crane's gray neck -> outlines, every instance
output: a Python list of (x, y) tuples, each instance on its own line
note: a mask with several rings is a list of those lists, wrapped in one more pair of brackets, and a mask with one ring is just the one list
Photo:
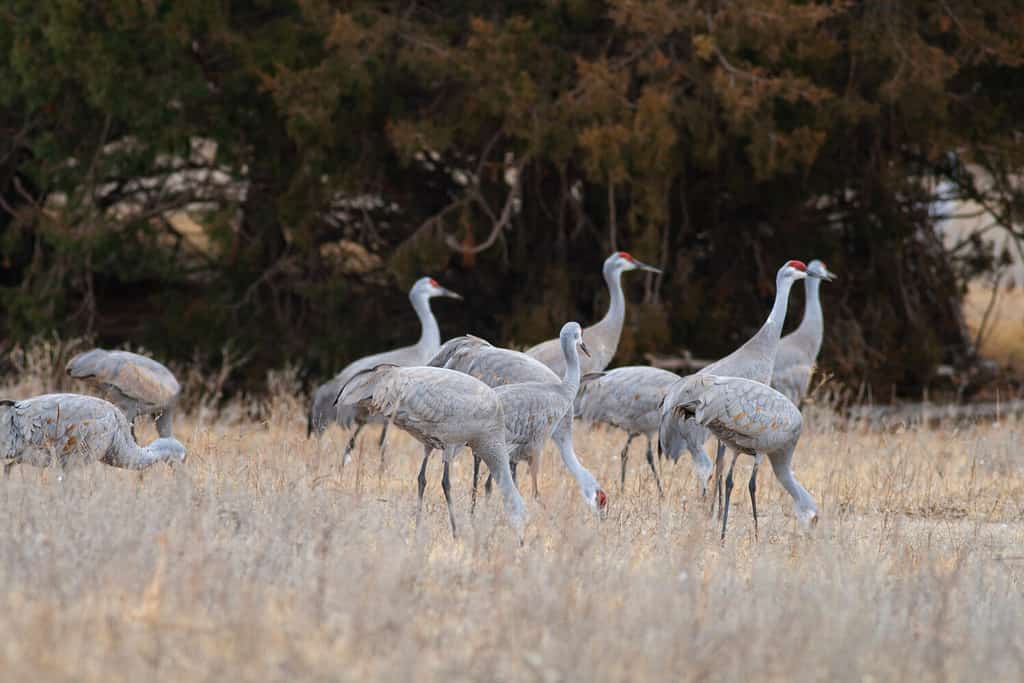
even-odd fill
[(625, 307), (624, 296), (621, 284), (622, 269), (610, 264), (603, 268), (604, 278), (609, 291), (610, 298), (609, 307), (607, 313), (594, 327), (599, 328), (604, 339), (609, 340), (614, 339), (613, 349), (617, 347), (618, 341), (621, 335), (625, 314)]
[(779, 457), (771, 460), (772, 466), (777, 479), (780, 483), (791, 496), (795, 502), (798, 513), (803, 515), (809, 512), (817, 513), (817, 507), (815, 501), (808, 492), (794, 477), (790, 466), (791, 456), (787, 457)]
[(787, 311), (790, 292), (793, 280), (780, 274), (777, 278), (776, 296), (770, 313), (766, 321), (752, 340), (759, 345), (777, 346), (783, 327)]
[(173, 419), (174, 406), (169, 406), (164, 409), (156, 421), (156, 426), (159, 436), (165, 438), (172, 437)]
[(139, 470), (144, 469), (158, 462), (172, 459), (174, 454), (168, 447), (171, 443), (176, 443), (172, 439), (158, 438), (145, 447), (140, 447), (135, 441), (128, 430), (124, 429), (119, 431), (102, 461), (111, 466), (127, 469)]
[(423, 357), (428, 359), (438, 352), (440, 345), (440, 334), (439, 327), (430, 307), (429, 298), (425, 293), (416, 292), (410, 295), (410, 300), (420, 322), (421, 326), (421, 335), (417, 345)]
[(572, 432), (573, 415), (570, 411), (557, 426), (552, 435), (552, 439), (557, 446), (564, 464), (567, 469), (579, 485), (581, 494), (589, 504), (593, 504), (592, 497), (598, 487), (596, 479), (580, 462), (574, 451)]
[(820, 279), (808, 277), (805, 281), (805, 292), (806, 298), (804, 316), (795, 334), (807, 339), (813, 347), (815, 358), (820, 348), (823, 336), (823, 314), (820, 299)]
[(566, 365), (566, 369), (563, 379), (563, 385), (571, 389), (573, 397), (577, 393), (580, 381), (580, 361), (578, 349), (574, 339), (570, 336), (561, 336), (560, 342)]

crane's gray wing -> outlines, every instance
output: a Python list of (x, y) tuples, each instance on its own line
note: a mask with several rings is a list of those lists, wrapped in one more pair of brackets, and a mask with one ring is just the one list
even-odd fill
[(383, 364), (359, 372), (342, 384), (334, 402), (340, 408), (348, 407), (368, 409), (372, 413), (383, 413), (390, 414), (401, 399), (401, 385), (396, 365)]
[(549, 438), (555, 427), (571, 408), (571, 398), (567, 395), (562, 386), (548, 383), (522, 383), (501, 386), (494, 388), (504, 412), (506, 441), (509, 445), (538, 446)]
[(546, 366), (535, 359), (521, 352), (505, 349), (492, 347), (480, 349), (464, 371), (492, 387), (525, 382), (536, 382), (557, 384), (561, 382), (560, 378)]
[(611, 424), (627, 431), (647, 433), (657, 429), (659, 409), (669, 388), (679, 380), (679, 376), (661, 369), (644, 366), (629, 366), (602, 373), (589, 373), (582, 378), (580, 390), (576, 400), (576, 415), (589, 422), (601, 422)]
[(563, 352), (558, 338), (548, 340), (526, 350), (526, 354), (542, 363), (551, 369), (557, 376), (561, 377), (565, 371), (565, 361)]
[(786, 367), (776, 367), (772, 379), (771, 386), (780, 392), (795, 404), (799, 405), (807, 393), (814, 368), (811, 364), (791, 364)]
[(76, 355), (66, 366), (67, 373), (72, 377), (112, 386), (130, 399), (156, 406), (167, 406), (175, 400), (180, 392), (180, 385), (170, 370), (155, 360), (142, 355), (124, 351), (108, 351), (98, 348)]
[(130, 428), (124, 414), (109, 402), (93, 397), (74, 394), (50, 394), (19, 401), (6, 408), (5, 439), (17, 440), (17, 449), (7, 452), (4, 456), (41, 466), (49, 465), (54, 457), (65, 464), (71, 461), (87, 461), (105, 457), (119, 433), (129, 439)]
[(425, 365), (435, 367), (446, 367), (461, 371), (460, 362), (452, 363), (453, 357), (463, 358), (471, 355), (472, 351), (483, 348), (487, 348), (492, 346), (489, 342), (473, 335), (463, 335), (449, 340), (442, 345), (438, 351)]
[(798, 434), (803, 423), (799, 411), (784, 395), (768, 386), (753, 381), (737, 378), (716, 378), (702, 394), (695, 419), (736, 448), (752, 454), (759, 449), (769, 451), (775, 442), (783, 443), (794, 431)]

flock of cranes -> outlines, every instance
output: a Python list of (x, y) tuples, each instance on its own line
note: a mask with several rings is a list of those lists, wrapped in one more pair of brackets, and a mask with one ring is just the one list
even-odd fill
[[(522, 352), (498, 347), (470, 334), (444, 342), (429, 302), (433, 297), (463, 298), (429, 278), (418, 279), (408, 294), (423, 330), (417, 344), (355, 360), (315, 392), (308, 414), (308, 436), (319, 436), (332, 424), (354, 427), (342, 459), (347, 462), (362, 428), (369, 423), (383, 424), (379, 450), (383, 461), (388, 428), (393, 424), (423, 444), (423, 457), (419, 471), (417, 521), (422, 507), (428, 460), (435, 450), (443, 451), (442, 485), (453, 535), (458, 533), (450, 486), (450, 462), (466, 446), (474, 456), (472, 504), (475, 509), (480, 462), (488, 465), (487, 491), (493, 482), (501, 493), (510, 521), (522, 536), (527, 509), (516, 483), (516, 464), (529, 464), (533, 496), (540, 496), (538, 478), (544, 446), (550, 438), (589, 508), (604, 515), (609, 497), (577, 455), (573, 438), (574, 419), (609, 425), (627, 433), (620, 457), (620, 488), (624, 488), (629, 445), (638, 435), (646, 439), (646, 458), (660, 496), (663, 490), (654, 455), (655, 437), (659, 454), (675, 461), (688, 449), (703, 496), (711, 485), (710, 508), (718, 506), (724, 540), (736, 461), (743, 452), (754, 457), (749, 489), (755, 534), (757, 530), (756, 480), (759, 463), (767, 456), (777, 480), (794, 500), (798, 520), (811, 525), (818, 519), (815, 501), (794, 476), (790, 464), (803, 427), (799, 406), (806, 395), (824, 333), (819, 284), (835, 277), (820, 261), (788, 261), (777, 271), (775, 304), (758, 332), (732, 353), (685, 378), (657, 367), (629, 366), (606, 371), (616, 352), (626, 314), (621, 274), (633, 270), (662, 272), (621, 251), (606, 258), (602, 271), (611, 297), (606, 315), (592, 327), (566, 322), (557, 337)], [(77, 394), (50, 394), (19, 401), (0, 401), (0, 458), (6, 459), (5, 474), (18, 462), (40, 467), (97, 461), (120, 468), (141, 469), (157, 462), (184, 463), (185, 447), (173, 437), (173, 417), (181, 387), (170, 371), (155, 360), (131, 352), (94, 349), (74, 357), (65, 368), (69, 376), (89, 383), (108, 400)], [(806, 305), (800, 326), (785, 338), (781, 335), (792, 285), (805, 281)], [(153, 416), (159, 437), (143, 448), (136, 442), (133, 425), (138, 416)], [(719, 440), (714, 462), (703, 446), (711, 434)], [(722, 488), (725, 450), (734, 452)]]

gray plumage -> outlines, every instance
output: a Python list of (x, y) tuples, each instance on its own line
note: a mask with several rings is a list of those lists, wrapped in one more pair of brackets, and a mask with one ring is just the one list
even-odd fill
[[(421, 336), (416, 344), (364, 357), (354, 361), (341, 370), (334, 378), (317, 389), (312, 400), (307, 421), (307, 436), (320, 436), (333, 421), (347, 429), (354, 424), (358, 426), (350, 439), (344, 454), (346, 459), (353, 448), (359, 432), (367, 422), (377, 421), (365, 412), (353, 407), (335, 405), (335, 401), (341, 389), (357, 374), (382, 364), (390, 364), (404, 367), (423, 365), (436, 354), (440, 346), (440, 331), (430, 306), (429, 299), (440, 296), (461, 299), (460, 295), (440, 286), (433, 278), (425, 277), (418, 280), (409, 291), (409, 298), (421, 324)], [(381, 437), (382, 446), (386, 432)]]
[[(583, 330), (583, 338), (592, 355), (581, 360), (581, 372), (585, 374), (604, 370), (612, 360), (617, 350), (625, 318), (625, 304), (621, 281), (622, 272), (639, 269), (659, 274), (661, 270), (638, 261), (626, 252), (619, 251), (606, 258), (603, 267), (603, 275), (609, 290), (610, 301), (607, 313), (599, 322)], [(526, 353), (550, 368), (560, 377), (565, 373), (565, 361), (562, 354), (559, 339), (555, 338), (541, 343), (527, 350)]]
[[(805, 264), (799, 261), (789, 261), (778, 270), (776, 280), (776, 296), (769, 316), (758, 332), (734, 352), (701, 370), (699, 374), (739, 377), (766, 384), (770, 381), (788, 305), (790, 291), (795, 281), (807, 277)], [(677, 394), (684, 386), (681, 382), (670, 388), (666, 394), (661, 414), (659, 433), (660, 444), (666, 455), (676, 459), (684, 446), (690, 451), (695, 462), (701, 465), (709, 461), (703, 447), (708, 437), (708, 430), (692, 419), (678, 419), (669, 406), (679, 403)], [(715, 463), (716, 472), (720, 472), (723, 447), (720, 443)], [(716, 475), (716, 489), (720, 479)]]
[[(551, 386), (561, 395), (572, 389), (550, 369), (533, 358), (521, 352), (492, 346), (485, 340), (469, 335), (452, 339), (445, 343), (429, 364), (463, 372), (476, 378), (493, 388), (498, 389), (507, 385), (526, 385), (525, 389), (508, 390), (500, 389), (499, 394), (505, 408), (506, 420), (518, 415), (530, 399), (529, 395), (546, 396), (553, 402), (558, 401), (551, 393)], [(581, 494), (588, 505), (597, 510), (603, 508), (607, 498), (596, 479), (580, 462), (573, 447), (571, 411), (567, 408), (549, 433), (559, 450), (564, 465), (577, 482)], [(544, 450), (538, 443), (532, 448), (517, 448), (512, 461), (523, 459), (529, 460), (536, 494), (537, 482), (536, 476), (541, 466), (540, 455)], [(522, 434), (516, 435), (517, 428), (513, 423), (511, 427), (512, 435), (505, 435), (511, 444), (521, 439)], [(517, 405), (510, 411), (511, 404), (518, 401), (521, 394), (524, 405)]]
[(100, 389), (108, 400), (122, 410), (130, 424), (140, 415), (153, 415), (156, 419), (156, 424), (159, 435), (166, 438), (172, 437), (173, 413), (180, 394), (180, 384), (169, 369), (160, 363), (146, 356), (126, 351), (111, 351), (98, 348), (78, 354), (70, 360), (65, 369), (69, 376), (89, 382)]
[(73, 394), (49, 394), (18, 401), (0, 400), (0, 458), (10, 461), (4, 471), (14, 464), (26, 464), (38, 467), (56, 465), (62, 468), (96, 461), (119, 468), (142, 469), (161, 461), (176, 463), (184, 461), (186, 452), (182, 444), (173, 438), (165, 437), (158, 438), (145, 447), (140, 447), (131, 436), (129, 423), (124, 413), (112, 403), (96, 397)]
[(423, 444), (427, 456), (434, 449), (445, 449), (467, 445), (486, 463), (502, 493), (513, 524), (521, 531), (525, 513), (524, 503), (512, 480), (505, 436), (505, 419), (501, 403), (495, 391), (480, 381), (463, 373), (437, 367), (401, 367), (386, 364), (358, 374), (343, 387), (337, 399), (339, 406), (366, 411), (369, 415), (383, 417), (406, 431)]
[[(629, 446), (634, 438), (643, 435), (647, 440), (646, 458), (660, 494), (663, 490), (654, 461), (652, 443), (658, 432), (661, 418), (660, 408), (667, 392), (681, 378), (676, 374), (662, 369), (645, 366), (627, 366), (602, 373), (592, 373), (582, 378), (580, 390), (575, 403), (575, 415), (586, 422), (607, 424), (625, 431), (628, 436), (620, 455), (620, 486), (624, 487), (624, 482)], [(698, 457), (703, 451), (699, 450), (694, 454), (694, 464), (701, 486), (705, 487), (711, 471), (711, 462), (705, 455), (703, 464)], [(680, 451), (672, 453), (673, 460), (678, 459)]]
[(712, 432), (735, 452), (726, 480), (725, 503), (723, 510), (722, 538), (725, 534), (734, 465), (740, 452), (755, 456), (755, 476), (751, 478), (750, 491), (756, 532), (757, 519), (756, 504), (756, 469), (762, 457), (768, 457), (776, 477), (795, 502), (797, 515), (802, 523), (808, 524), (817, 521), (817, 508), (813, 499), (792, 474), (791, 460), (802, 429), (802, 419), (799, 409), (781, 393), (762, 383), (743, 378), (718, 376), (702, 373), (683, 378), (674, 389), (672, 402), (665, 405), (664, 409), (680, 418), (691, 419)]
[(781, 392), (795, 404), (800, 406), (807, 393), (822, 343), (824, 330), (823, 314), (820, 299), (820, 285), (823, 280), (835, 280), (835, 275), (829, 271), (823, 262), (815, 260), (808, 263), (808, 278), (804, 281), (805, 291), (805, 305), (804, 314), (800, 324), (794, 331), (780, 340), (772, 375), (771, 386)]

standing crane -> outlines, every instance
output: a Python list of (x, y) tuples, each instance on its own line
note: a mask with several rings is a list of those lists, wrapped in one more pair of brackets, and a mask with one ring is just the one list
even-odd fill
[(180, 394), (180, 384), (169, 369), (152, 358), (127, 351), (112, 351), (96, 348), (76, 355), (67, 363), (66, 372), (71, 377), (89, 382), (101, 390), (105, 398), (118, 407), (132, 426), (132, 434), (134, 438), (134, 420), (140, 415), (153, 415), (156, 419), (156, 427), (160, 437), (168, 438), (172, 436), (173, 413)]
[[(755, 471), (763, 456), (768, 457), (776, 477), (793, 499), (797, 517), (805, 525), (815, 524), (818, 517), (816, 502), (793, 475), (791, 468), (792, 457), (802, 431), (802, 419), (799, 409), (780, 392), (760, 382), (738, 377), (722, 377), (700, 372), (682, 379), (672, 390), (670, 399), (666, 399), (665, 412), (693, 421), (708, 429), (735, 452), (726, 479), (721, 538), (725, 538), (730, 496), (733, 486), (733, 470), (740, 452), (755, 456)], [(754, 518), (755, 536), (757, 532), (756, 476), (751, 479), (750, 492)]]
[(771, 386), (781, 392), (799, 407), (807, 394), (816, 361), (823, 341), (824, 323), (819, 293), (821, 280), (832, 281), (836, 276), (819, 260), (813, 260), (807, 265), (808, 277), (804, 282), (805, 288), (805, 307), (802, 321), (796, 330), (782, 338), (780, 342), (772, 374)]
[[(470, 335), (448, 340), (429, 364), (463, 372), (477, 378), (492, 388), (521, 383), (543, 383), (559, 386), (563, 381), (551, 369), (524, 353), (493, 346), (484, 340)], [(607, 496), (595, 478), (580, 462), (574, 450), (572, 432), (572, 415), (567, 413), (554, 428), (551, 438), (558, 448), (565, 467), (577, 482), (585, 502), (593, 509), (600, 512), (607, 505)], [(539, 456), (542, 451), (538, 449), (535, 454), (530, 456), (531, 473), (536, 474), (540, 468)], [(475, 507), (479, 460), (474, 458), (473, 501)], [(539, 493), (537, 480), (535, 475), (533, 481), (535, 496)], [(516, 463), (514, 459), (511, 463), (514, 476)]]
[[(785, 263), (779, 270), (776, 277), (776, 296), (769, 316), (758, 332), (734, 352), (702, 369), (699, 374), (746, 378), (767, 385), (770, 381), (788, 305), (790, 290), (796, 281), (808, 277), (807, 267), (802, 261), (792, 260)], [(667, 391), (662, 409), (659, 433), (660, 443), (665, 453), (671, 457), (676, 457), (684, 445), (693, 453), (703, 450), (703, 445), (708, 436), (708, 430), (693, 419), (681, 419), (668, 407), (677, 403), (674, 392), (683, 388), (681, 381)], [(721, 471), (726, 443), (719, 441), (715, 464), (714, 488), (716, 493), (712, 498), (712, 507), (721, 494)], [(757, 486), (752, 479), (751, 487)]]
[[(657, 435), (661, 417), (661, 405), (669, 388), (681, 379), (679, 375), (663, 369), (646, 366), (626, 366), (602, 373), (591, 373), (583, 377), (575, 406), (575, 415), (586, 422), (607, 424), (627, 432), (627, 439), (621, 451), (620, 488), (624, 488), (629, 446), (634, 438), (644, 435), (647, 443), (646, 457), (660, 495), (664, 494), (653, 456), (652, 441)], [(701, 448), (692, 453), (694, 465), (703, 494), (712, 470), (712, 463)], [(680, 456), (678, 450), (671, 454), (674, 460)]]
[[(342, 408), (353, 408), (390, 421), (424, 445), (424, 464), (434, 449), (447, 450), (446, 461), (457, 448), (466, 445), (486, 463), (504, 497), (509, 516), (521, 539), (525, 512), (525, 505), (512, 479), (509, 463), (509, 452), (505, 437), (505, 419), (501, 402), (493, 389), (464, 373), (437, 367), (400, 367), (393, 365), (380, 365), (357, 374), (342, 387), (337, 397), (337, 404)], [(443, 484), (450, 520), (454, 521), (446, 466)], [(424, 465), (421, 469), (420, 502), (424, 483)]]
[[(318, 388), (314, 395), (308, 415), (307, 436), (315, 435), (319, 437), (333, 420), (347, 430), (355, 423), (356, 427), (349, 440), (343, 455), (343, 463), (348, 461), (359, 434), (367, 423), (374, 420), (364, 412), (352, 407), (336, 406), (335, 401), (342, 387), (358, 373), (382, 364), (401, 366), (421, 366), (437, 353), (440, 346), (440, 330), (429, 303), (433, 297), (446, 297), (461, 300), (462, 296), (441, 286), (434, 278), (424, 277), (415, 282), (409, 293), (409, 298), (421, 324), (421, 336), (416, 344), (361, 358), (349, 364), (331, 380)], [(388, 425), (385, 421), (379, 443), (382, 464), (384, 460), (384, 448)]]
[[(599, 322), (583, 330), (583, 338), (591, 352), (591, 356), (582, 363), (580, 371), (584, 374), (604, 370), (613, 358), (618, 346), (625, 318), (625, 301), (621, 283), (621, 276), (623, 272), (637, 269), (655, 273), (662, 273), (660, 269), (640, 262), (627, 252), (619, 251), (608, 257), (603, 263), (603, 275), (609, 290), (610, 301), (607, 313)], [(541, 343), (527, 350), (526, 353), (551, 368), (557, 375), (562, 376), (565, 372), (565, 361), (561, 350), (560, 341), (556, 338)]]
[(97, 461), (114, 467), (140, 470), (162, 460), (171, 464), (184, 462), (186, 455), (185, 447), (173, 437), (159, 437), (145, 447), (140, 447), (132, 437), (129, 422), (124, 412), (110, 402), (96, 397), (74, 394), (48, 394), (18, 401), (0, 400), (0, 459), (8, 460), (3, 470), (6, 476), (14, 464), (26, 464), (38, 467), (46, 467), (56, 464), (63, 470), (72, 465)]

